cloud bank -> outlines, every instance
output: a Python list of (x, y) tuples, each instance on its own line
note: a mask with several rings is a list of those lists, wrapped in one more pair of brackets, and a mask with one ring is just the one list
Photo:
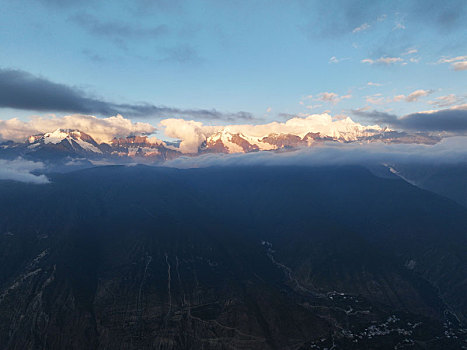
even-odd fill
[(0, 180), (12, 180), (22, 182), (38, 184), (44, 184), (49, 182), (48, 178), (44, 175), (36, 175), (31, 172), (36, 170), (43, 169), (44, 167), (43, 163), (37, 162), (33, 162), (19, 158), (15, 160), (6, 160), (0, 159)]
[(375, 143), (363, 144), (327, 143), (322, 146), (301, 149), (288, 152), (260, 152), (241, 154), (207, 154), (196, 157), (182, 157), (164, 162), (164, 166), (179, 168), (194, 168), (216, 166), (247, 166), (251, 165), (284, 166), (302, 165), (311, 166), (344, 165), (384, 164), (411, 163), (444, 164), (463, 162), (467, 162), (467, 136), (446, 138), (436, 145), (394, 144)]
[(0, 69), (0, 108), (7, 108), (38, 111), (59, 112), (102, 115), (109, 116), (120, 114), (131, 117), (164, 117), (181, 116), (213, 120), (254, 120), (253, 116), (247, 112), (227, 113), (220, 112), (214, 109), (184, 109), (162, 106), (156, 106), (150, 103), (124, 104), (113, 103), (88, 95), (81, 89), (63, 84), (53, 82), (45, 78), (36, 76), (22, 70), (6, 69)]
[(131, 135), (140, 135), (153, 133), (157, 128), (147, 123), (137, 122), (135, 123), (128, 119), (123, 118), (121, 115), (105, 118), (98, 118), (94, 116), (86, 115), (70, 115), (62, 117), (33, 117), (28, 121), (22, 121), (18, 119), (0, 120), (0, 139), (21, 142), (25, 141), (29, 136), (41, 133), (51, 132), (57, 129), (76, 129), (90, 135), (98, 142), (109, 142), (115, 137), (125, 137)]
[(455, 106), (447, 109), (425, 111), (409, 114), (400, 118), (393, 114), (377, 111), (372, 111), (352, 110), (353, 114), (370, 119), (374, 122), (384, 125), (389, 125), (392, 127), (406, 130), (430, 132), (446, 132), (454, 134), (465, 134), (467, 131), (467, 104)]

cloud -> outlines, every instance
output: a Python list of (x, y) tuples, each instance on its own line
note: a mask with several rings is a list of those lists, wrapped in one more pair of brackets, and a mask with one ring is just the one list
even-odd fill
[(36, 175), (31, 172), (36, 170), (43, 169), (44, 167), (43, 163), (37, 162), (33, 162), (19, 158), (15, 160), (8, 160), (0, 159), (0, 180), (12, 180), (22, 182), (32, 183), (39, 184), (44, 184), (50, 182), (45, 175)]
[(200, 63), (204, 61), (199, 55), (198, 51), (194, 47), (185, 45), (183, 45), (163, 50), (163, 57), (158, 62), (171, 63)]
[(411, 2), (407, 2), (408, 8), (412, 16), (412, 20), (417, 21), (437, 29), (442, 33), (446, 33), (458, 29), (465, 30), (466, 17), (467, 13), (467, 3), (462, 0), (451, 0), (443, 2), (443, 6), (439, 6), (439, 0), (418, 0)]
[(428, 96), (430, 94), (434, 92), (431, 90), (426, 90), (420, 89), (414, 91), (408, 95), (407, 96), (402, 94), (394, 96), (393, 101), (394, 102), (406, 101), (407, 102), (415, 102), (422, 97)]
[(409, 94), (405, 99), (408, 102), (414, 102), (418, 100), (420, 98), (428, 95), (432, 93), (432, 91), (420, 89)]
[(364, 134), (373, 135), (383, 130), (378, 125), (364, 126), (353, 121), (349, 117), (333, 118), (328, 114), (314, 114), (301, 117), (293, 117), (284, 122), (274, 122), (266, 124), (247, 125), (230, 125), (222, 126), (204, 125), (203, 123), (191, 120), (175, 119), (166, 119), (161, 121), (160, 125), (163, 129), (166, 136), (180, 140), (180, 151), (184, 153), (197, 153), (200, 146), (209, 137), (217, 133), (241, 134), (246, 137), (257, 140), (272, 134), (290, 134), (303, 137), (310, 132), (319, 133), (323, 136), (328, 136), (333, 137), (338, 135), (357, 134)]
[(380, 64), (389, 65), (404, 61), (402, 58), (398, 57), (390, 57), (384, 56), (375, 60), (373, 59), (368, 58), (361, 60), (362, 63), (375, 64)]
[[(300, 1), (299, 3), (302, 8), (302, 12), (307, 14), (308, 23), (302, 28), (307, 35), (320, 38), (324, 38), (337, 37), (351, 33), (352, 31), (366, 23), (367, 24), (374, 22), (377, 17), (381, 16), (383, 10), (381, 4), (376, 1), (370, 2), (363, 0), (355, 0), (343, 1), (331, 0), (326, 2), (318, 1)], [(323, 20), (323, 14), (328, 14)]]
[(428, 103), (433, 105), (439, 108), (453, 106), (451, 105), (460, 104), (467, 98), (464, 96), (456, 96), (455, 94), (451, 94), (449, 95), (437, 97), (434, 101), (429, 101)]
[(452, 68), (456, 71), (460, 71), (467, 70), (467, 55), (465, 56), (459, 56), (450, 58), (444, 57), (439, 60), (438, 59), (438, 63), (450, 63)]
[(419, 52), (417, 51), (419, 50), (412, 48), (410, 49), (409, 49), (405, 52), (401, 54), (403, 55), (411, 55)]
[(382, 84), (373, 82), (368, 82), (367, 85), (369, 86), (373, 86), (377, 87), (382, 86)]
[(376, 95), (366, 96), (366, 102), (372, 104), (382, 104), (385, 102), (385, 98), (380, 94), (374, 94)]
[(467, 60), (467, 55), (465, 56), (459, 56), (450, 58), (446, 57), (441, 58), (438, 62), (439, 63), (452, 63), (458, 61), (462, 61)]
[(406, 27), (402, 21), (403, 20), (396, 20), (395, 24), (394, 25), (393, 30), (405, 30), (406, 28)]
[(357, 27), (352, 30), (352, 33), (356, 33), (367, 30), (368, 29), (372, 26), (367, 23), (363, 23), (363, 24)]
[(455, 106), (448, 109), (425, 111), (409, 114), (399, 118), (396, 115), (384, 112), (376, 111), (366, 111), (352, 110), (353, 114), (359, 116), (369, 119), (376, 123), (393, 127), (405, 130), (411, 130), (421, 132), (445, 132), (458, 135), (467, 134), (467, 104)]
[(141, 27), (138, 20), (131, 24), (120, 21), (104, 21), (88, 13), (80, 13), (73, 15), (70, 19), (77, 24), (86, 30), (91, 34), (110, 38), (119, 39), (127, 38), (138, 39), (146, 39), (157, 38), (168, 33), (168, 28), (164, 25), (160, 25), (153, 27)]
[(467, 59), (466, 61), (454, 62), (452, 65), (453, 69), (456, 71), (460, 71), (467, 70)]
[(393, 29), (401, 29), (405, 27), (416, 28), (420, 30), (433, 29), (446, 34), (455, 30), (465, 30), (467, 3), (463, 0), (446, 0), (440, 7), (439, 0), (386, 1), (349, 0), (345, 1), (337, 0), (327, 1), (300, 1), (301, 12), (306, 14), (307, 24), (303, 29), (307, 35), (315, 38), (326, 39), (330, 37), (339, 37), (347, 35), (364, 23), (376, 25), (387, 19), (392, 19), (394, 23)]
[(47, 117), (33, 117), (28, 121), (22, 121), (18, 119), (0, 120), (0, 139), (21, 142), (25, 141), (31, 135), (53, 131), (57, 129), (77, 129), (90, 135), (98, 142), (108, 142), (115, 137), (125, 137), (131, 135), (151, 134), (155, 131), (155, 127), (147, 123), (143, 123), (139, 122), (135, 123), (128, 119), (123, 118), (121, 115), (105, 118), (98, 118), (94, 116), (86, 115), (68, 115), (70, 116), (58, 117), (53, 116)]
[(234, 120), (238, 119), (253, 120), (253, 116), (248, 112), (226, 113), (220, 112), (214, 109), (184, 109), (162, 106), (157, 106), (147, 103), (132, 104), (120, 103), (114, 103), (86, 95), (81, 89), (50, 81), (21, 70), (7, 69), (0, 69), (0, 107), (26, 110), (41, 111), (94, 114), (109, 116), (120, 114), (130, 117), (164, 117), (181, 116), (204, 119), (217, 120)]
[(328, 63), (331, 63), (336, 64), (340, 62), (350, 60), (350, 58), (348, 57), (342, 58), (338, 58), (335, 56), (333, 56), (330, 58)]
[(393, 100), (394, 102), (398, 102), (402, 101), (406, 99), (406, 96), (401, 94), (402, 95), (398, 95), (394, 96)]
[(288, 152), (256, 152), (244, 154), (208, 154), (195, 157), (182, 157), (164, 162), (164, 166), (179, 168), (195, 168), (215, 166), (240, 166), (257, 165), (280, 166), (291, 166), (295, 165), (310, 166), (353, 165), (408, 163), (448, 164), (467, 161), (467, 137), (449, 137), (434, 145), (398, 144), (371, 143), (361, 144), (340, 143), (336, 144), (327, 143), (322, 146), (301, 149)]
[(352, 97), (350, 94), (345, 95), (341, 96), (333, 92), (323, 92), (318, 95), (317, 100), (334, 104), (340, 103), (339, 102), (344, 99), (348, 99)]
[(169, 137), (181, 140), (179, 147), (179, 150), (183, 153), (197, 153), (198, 149), (202, 142), (204, 142), (208, 136), (220, 130), (223, 127), (205, 126), (201, 122), (197, 122), (192, 120), (188, 121), (181, 119), (165, 119), (160, 122), (160, 125), (165, 128), (164, 131), (165, 135)]
[(398, 120), (398, 123), (405, 129), (424, 131), (444, 131), (458, 134), (467, 133), (467, 105), (462, 105), (460, 106), (456, 106), (449, 109), (431, 111), (421, 112), (410, 114)]

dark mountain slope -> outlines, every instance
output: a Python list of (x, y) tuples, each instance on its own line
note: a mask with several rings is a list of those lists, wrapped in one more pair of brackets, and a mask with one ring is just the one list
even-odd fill
[(399, 164), (395, 166), (399, 174), (415, 185), (452, 199), (466, 207), (467, 207), (467, 163), (456, 163), (454, 164), (441, 164), (437, 165), (417, 164)]
[(466, 316), (466, 253), (467, 211), (453, 202), (414, 187), (401, 180), (382, 179), (359, 167), (309, 168), (256, 167), (179, 170), (178, 169), (139, 167), (102, 167), (53, 176), (51, 185), (36, 186), (9, 182), (0, 182), (0, 343), (4, 349), (66, 348), (265, 349), (331, 348), (391, 348), (402, 343), (417, 348), (460, 348), (465, 336), (455, 314), (462, 321)]

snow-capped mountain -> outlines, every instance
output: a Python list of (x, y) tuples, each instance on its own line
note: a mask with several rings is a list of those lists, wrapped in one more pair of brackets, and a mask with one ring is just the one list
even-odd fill
[(167, 147), (165, 143), (159, 140), (151, 140), (146, 136), (130, 136), (125, 138), (116, 138), (111, 141), (110, 145), (103, 143), (102, 146), (105, 147), (112, 156), (119, 157), (133, 158), (137, 157), (158, 160), (170, 159), (178, 156), (180, 153)]
[(263, 151), (312, 147), (324, 142), (337, 142), (341, 143), (358, 142), (411, 143), (434, 144), (440, 140), (435, 137), (424, 135), (410, 135), (403, 133), (389, 130), (361, 131), (357, 130), (354, 132), (335, 132), (330, 135), (322, 134), (319, 132), (308, 132), (304, 134), (282, 133), (273, 133), (263, 136), (253, 136), (242, 133), (235, 133), (228, 130), (222, 130), (208, 137), (202, 144), (200, 148), (200, 152), (218, 153), (247, 153), (257, 151)]
[(90, 153), (102, 154), (103, 153), (99, 147), (99, 145), (89, 134), (75, 130), (58, 129), (52, 132), (30, 136), (27, 142), (30, 144), (26, 147), (30, 150), (47, 148), (52, 150), (83, 154)]
[[(292, 123), (287, 126), (287, 133), (269, 128), (265, 130), (243, 127), (224, 127), (205, 136), (195, 153), (190, 151), (190, 155), (209, 153), (243, 153), (312, 147), (324, 142), (337, 142), (341, 143), (358, 142), (415, 143), (433, 144), (440, 140), (435, 137), (417, 134), (413, 135), (380, 128), (376, 126), (364, 127), (347, 118), (330, 124), (325, 121), (313, 120), (314, 125), (296, 125)], [(184, 153), (181, 148), (147, 136), (132, 136), (115, 138), (107, 142), (98, 142), (90, 135), (79, 130), (71, 129), (58, 129), (48, 132), (31, 136), (24, 142), (15, 142), (11, 141), (0, 144), (0, 158), (14, 158), (19, 157), (55, 162), (59, 159), (69, 162), (78, 159), (89, 161), (98, 161), (105, 160), (123, 162), (146, 162), (151, 163), (179, 157)]]
[(88, 134), (78, 130), (62, 129), (58, 129), (54, 131), (30, 136), (25, 142), (6, 142), (0, 145), (0, 155), (8, 158), (21, 157), (36, 159), (41, 160), (76, 159), (98, 160), (107, 159), (133, 160), (135, 158), (146, 159), (149, 161), (153, 161), (169, 159), (178, 155), (177, 151), (169, 149), (162, 141), (150, 141), (147, 136), (131, 136), (124, 138), (115, 138), (109, 143), (99, 143), (95, 141), (93, 137)]

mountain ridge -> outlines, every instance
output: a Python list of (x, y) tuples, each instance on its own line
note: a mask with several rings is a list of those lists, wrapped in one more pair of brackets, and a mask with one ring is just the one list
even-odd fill
[(340, 143), (361, 142), (414, 143), (434, 144), (440, 140), (435, 137), (423, 135), (410, 135), (393, 131), (360, 131), (351, 135), (338, 133), (333, 136), (323, 135), (319, 132), (306, 132), (302, 136), (284, 133), (271, 133), (261, 137), (251, 136), (244, 133), (225, 130), (214, 133), (206, 138), (201, 144), (196, 153), (183, 153), (180, 148), (160, 140), (143, 135), (135, 135), (124, 137), (116, 137), (108, 142), (97, 143), (92, 136), (77, 129), (57, 129), (53, 131), (29, 136), (24, 142), (6, 141), (0, 144), (0, 157), (10, 159), (20, 157), (34, 160), (55, 161), (63, 160), (69, 162), (74, 159), (99, 160), (116, 160), (124, 162), (132, 162), (136, 160), (145, 163), (155, 163), (176, 158), (183, 155), (192, 156), (208, 153), (246, 153), (262, 151), (276, 151), (312, 147), (328, 142)]

